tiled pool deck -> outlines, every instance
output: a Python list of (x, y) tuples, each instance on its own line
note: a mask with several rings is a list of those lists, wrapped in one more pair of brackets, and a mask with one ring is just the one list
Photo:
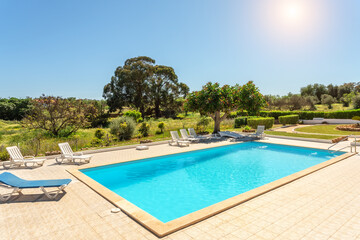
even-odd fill
[[(167, 236), (161, 239), (323, 239), (360, 239), (360, 156), (353, 156), (244, 203), (210, 218)], [(43, 168), (31, 169), (14, 169), (9, 171), (21, 177), (31, 179), (72, 178), (73, 182), (66, 188), (66, 194), (62, 195), (55, 201), (48, 200), (40, 194), (40, 190), (23, 190), (24, 194), (16, 199), (12, 198), (9, 203), (0, 204), (0, 239), (158, 239), (157, 237), (122, 212), (118, 213), (109, 212), (114, 206), (84, 184), (73, 177), (65, 170), (76, 167), (72, 165), (57, 165), (54, 160), (48, 160)], [(131, 149), (101, 153), (96, 154), (88, 167), (104, 163), (110, 163), (199, 149), (206, 147), (229, 144), (225, 141), (211, 144), (193, 144), (187, 148), (181, 148), (164, 145), (151, 146), (148, 151), (138, 151)], [(269, 138), (269, 142), (321, 148), (327, 148), (329, 144)]]

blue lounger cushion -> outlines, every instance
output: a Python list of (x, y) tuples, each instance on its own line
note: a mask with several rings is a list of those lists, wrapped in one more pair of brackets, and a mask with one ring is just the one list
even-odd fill
[(25, 180), (18, 177), (9, 172), (5, 172), (1, 174), (0, 175), (0, 182), (7, 185), (14, 187), (21, 188), (29, 188), (50, 187), (59, 187), (63, 185), (68, 185), (71, 181), (71, 179), (65, 179), (45, 180)]

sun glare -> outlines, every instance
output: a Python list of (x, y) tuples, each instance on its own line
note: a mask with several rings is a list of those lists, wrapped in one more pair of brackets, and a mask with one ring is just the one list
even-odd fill
[(299, 4), (295, 3), (290, 3), (284, 7), (284, 15), (287, 19), (292, 20), (299, 20), (301, 17), (303, 8), (302, 10), (302, 8)]

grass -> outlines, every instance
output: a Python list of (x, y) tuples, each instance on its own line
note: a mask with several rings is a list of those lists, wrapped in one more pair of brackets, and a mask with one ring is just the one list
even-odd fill
[(316, 126), (311, 126), (298, 128), (295, 130), (299, 132), (312, 133), (327, 134), (346, 135), (354, 134), (355, 135), (360, 135), (360, 132), (350, 131), (342, 131), (335, 129), (337, 125), (314, 125)]
[[(107, 136), (111, 141), (107, 144), (94, 142), (95, 137), (94, 134), (96, 130), (95, 128), (89, 129), (80, 129), (76, 134), (66, 138), (53, 137), (42, 135), (39, 142), (36, 138), (36, 133), (32, 130), (27, 129), (22, 126), (20, 122), (12, 121), (0, 121), (0, 153), (5, 152), (5, 146), (19, 145), (24, 155), (35, 155), (39, 156), (43, 155), (48, 151), (59, 151), (58, 143), (63, 142), (69, 142), (72, 147), (77, 151), (82, 150), (109, 147), (137, 144), (142, 140), (161, 141), (170, 139), (170, 131), (174, 130), (178, 130), (182, 128), (189, 128), (191, 127), (196, 129), (196, 125), (200, 118), (200, 115), (196, 113), (188, 113), (190, 114), (183, 119), (167, 119), (163, 118), (157, 119), (151, 119), (147, 120), (150, 126), (150, 133), (148, 137), (141, 137), (137, 131), (135, 131), (134, 136), (131, 140), (125, 141), (116, 141), (110, 133), (110, 128), (103, 128), (105, 131)], [(221, 122), (221, 129), (226, 130), (234, 130), (234, 119), (229, 119)], [(165, 122), (165, 129), (163, 134), (156, 134), (156, 132), (160, 130), (157, 125), (161, 122)], [(211, 133), (213, 130), (213, 122), (212, 120), (205, 130)]]
[(337, 136), (332, 135), (328, 135), (310, 134), (306, 134), (292, 133), (282, 132), (270, 131), (266, 131), (264, 132), (268, 135), (285, 136), (293, 137), (306, 138), (323, 139), (325, 139), (330, 140), (339, 137)]
[(316, 109), (316, 110), (321, 111), (333, 111), (344, 110), (348, 110), (352, 109), (352, 108), (351, 104), (349, 107), (344, 107), (343, 104), (339, 103), (335, 103), (333, 104), (332, 105), (332, 109), (329, 109), (327, 105), (319, 104), (320, 105), (315, 105)]

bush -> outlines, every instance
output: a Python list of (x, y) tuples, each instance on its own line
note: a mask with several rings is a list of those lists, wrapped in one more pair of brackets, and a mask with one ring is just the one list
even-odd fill
[(297, 124), (299, 121), (299, 115), (288, 115), (284, 116), (279, 116), (279, 122), (284, 125), (289, 124)]
[(256, 116), (242, 116), (244, 117), (240, 117), (236, 118), (234, 124), (234, 128), (240, 128), (242, 126), (247, 125), (247, 120), (251, 118), (259, 118)]
[(183, 114), (177, 114), (176, 117), (176, 119), (184, 119), (185, 117), (185, 115)]
[(118, 118), (113, 120), (110, 124), (110, 133), (117, 137), (120, 140), (130, 140), (133, 135), (135, 130), (136, 124), (133, 118), (129, 117), (120, 117)]
[(158, 125), (159, 130), (160, 128), (160, 133), (163, 133), (165, 128), (165, 123), (163, 122), (159, 122)]
[(138, 132), (139, 131), (143, 137), (145, 137), (149, 135), (150, 127), (150, 125), (148, 123), (144, 122), (140, 125)]
[(248, 125), (252, 127), (254, 129), (256, 129), (258, 125), (264, 125), (266, 129), (270, 129), (273, 126), (274, 122), (274, 118), (272, 117), (268, 117), (266, 118), (251, 118), (247, 120)]
[(10, 157), (7, 151), (5, 150), (1, 150), (0, 153), (0, 161), (5, 161), (9, 160)]
[(210, 123), (211, 122), (211, 118), (203, 116), (202, 116), (199, 121), (198, 121), (196, 125), (197, 129), (201, 132), (205, 132), (205, 131), (207, 127)]
[(141, 116), (141, 113), (138, 111), (134, 110), (130, 110), (125, 112), (124, 112), (123, 116), (124, 114), (124, 116), (132, 118), (135, 122), (142, 122), (143, 120)]
[(100, 129), (100, 128), (96, 130), (94, 134), (97, 139), (101, 139), (105, 136), (106, 132), (102, 129)]
[(355, 120), (360, 121), (360, 116), (355, 116), (351, 118), (353, 119), (351, 120)]

